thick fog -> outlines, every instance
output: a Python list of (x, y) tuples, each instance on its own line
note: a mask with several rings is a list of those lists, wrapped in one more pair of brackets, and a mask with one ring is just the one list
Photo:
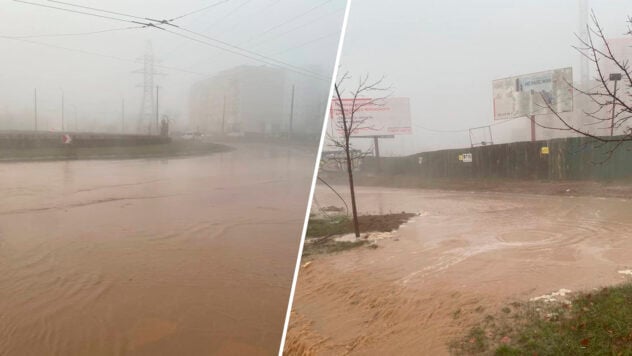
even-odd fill
[[(46, 7), (8, 0), (1, 0), (0, 6), (0, 129), (31, 129), (34, 113), (34, 93), (37, 88), (38, 117), (40, 129), (57, 130), (61, 128), (61, 101), (64, 96), (65, 125), (67, 130), (116, 131), (121, 122), (124, 101), (126, 122), (138, 120), (141, 106), (143, 75), (134, 72), (143, 68), (141, 58), (146, 52), (147, 42), (151, 41), (159, 75), (155, 76), (155, 84), (160, 86), (160, 112), (169, 115), (178, 129), (185, 129), (188, 122), (188, 95), (192, 84), (225, 69), (241, 65), (267, 65), (259, 61), (215, 48), (208, 45), (226, 46), (186, 31), (192, 31), (281, 61), (289, 65), (315, 73), (317, 77), (330, 78), (333, 68), (346, 1), (342, 0), (317, 1), (313, 0), (227, 0), (223, 1), (195, 0), (171, 1), (114, 0), (110, 1), (76, 0), (67, 3), (115, 12), (109, 13), (70, 6), (55, 1), (35, 0), (29, 1)], [(164, 24), (164, 30), (149, 27), (143, 28), (139, 24), (49, 8), (56, 7), (145, 23), (142, 18), (171, 19), (214, 4), (218, 5), (173, 21), (181, 29)], [(308, 83), (327, 79), (314, 79), (314, 75), (299, 74), (295, 77)], [(136, 16), (140, 19), (120, 14)]]
[[(398, 7), (389, 2), (374, 0), (360, 0), (352, 3), (344, 47), (341, 57), (341, 70), (356, 75), (370, 73), (375, 79), (385, 74), (387, 84), (394, 86), (393, 96), (410, 97), (413, 128), (413, 135), (380, 140), (380, 150), (383, 155), (399, 155), (446, 148), (469, 147), (470, 141), (467, 128), (493, 124), (492, 83), (494, 79), (564, 67), (573, 67), (573, 76), (578, 79), (580, 56), (571, 46), (579, 44), (574, 34), (579, 31), (580, 18), (580, 0), (546, 1), (542, 0), (524, 1), (491, 0), (479, 1), (450, 0), (398, 1)], [(632, 2), (622, 1), (590, 0), (586, 8), (594, 10), (608, 37), (623, 37), (627, 29), (627, 16), (632, 14)], [(524, 141), (529, 139), (529, 120), (517, 119), (493, 127), (494, 142)], [(368, 139), (353, 139), (355, 146), (368, 149), (371, 143)]]

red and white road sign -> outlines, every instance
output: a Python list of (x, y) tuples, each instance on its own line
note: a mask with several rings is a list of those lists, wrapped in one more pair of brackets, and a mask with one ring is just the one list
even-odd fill
[(62, 142), (65, 144), (70, 144), (72, 141), (72, 137), (70, 135), (66, 134), (64, 134), (62, 138)]

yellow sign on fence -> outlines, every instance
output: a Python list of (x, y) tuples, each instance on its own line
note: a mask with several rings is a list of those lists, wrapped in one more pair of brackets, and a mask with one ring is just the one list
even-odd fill
[(547, 146), (543, 146), (545, 147), (541, 147), (541, 154), (544, 155), (548, 155), (549, 153), (549, 147)]

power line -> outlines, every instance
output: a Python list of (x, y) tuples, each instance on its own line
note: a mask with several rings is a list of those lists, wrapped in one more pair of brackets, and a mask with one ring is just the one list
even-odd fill
[[(131, 59), (120, 57), (110, 55), (101, 53), (94, 52), (73, 48), (54, 45), (42, 42), (35, 41), (7, 36), (0, 35), (0, 38), (22, 42), (32, 44), (39, 45), (56, 49), (74, 52), (88, 55), (100, 57), (126, 62), (138, 63), (138, 61)], [(163, 69), (176, 71), (186, 73), (188, 74), (201, 75), (203, 76), (208, 74), (191, 71), (184, 69), (173, 67), (155, 64), (155, 66)]]
[(227, 18), (231, 16), (238, 11), (243, 7), (252, 1), (253, 0), (247, 0), (241, 4), (225, 15), (219, 20), (212, 23), (209, 26), (205, 27), (204, 31), (207, 31), (218, 24), (219, 23), (223, 21)]
[(131, 27), (127, 27), (110, 29), (104, 30), (87, 32), (73, 33), (51, 34), (32, 35), (12, 36), (4, 36), (4, 38), (9, 37), (16, 39), (41, 38), (42, 37), (60, 37), (75, 36), (79, 36), (97, 34), (111, 32), (128, 30), (144, 28), (144, 26), (133, 26)]
[(283, 50), (278, 52), (274, 53), (276, 55), (284, 53), (300, 48), (304, 47), (309, 45), (327, 38), (328, 38), (341, 34), (338, 32), (334, 32), (336, 33), (331, 33), (326, 35), (297, 45)]
[(122, 22), (132, 23), (147, 26), (150, 24), (135, 21), (131, 20), (127, 20), (118, 18), (91, 13), (58, 7), (42, 4), (30, 2), (22, 0), (13, 0), (13, 1), (27, 4), (37, 6), (63, 11), (80, 14), (101, 18)]
[[(473, 128), (463, 129), (446, 130), (429, 128), (416, 124), (413, 124), (414, 127), (417, 128), (427, 131), (431, 132), (440, 133), (464, 133), (468, 132)], [(492, 127), (505, 124), (512, 121), (523, 118), (525, 117), (517, 117), (511, 119), (493, 123), (491, 124), (482, 126), (482, 127), (486, 127), (488, 126)]]
[(174, 21), (195, 14), (217, 6), (224, 3), (231, 1), (232, 0), (222, 0), (202, 8), (184, 14), (173, 18), (168, 21)]
[[(277, 34), (276, 36), (270, 37), (262, 41), (258, 41), (253, 48), (257, 48), (263, 44), (275, 39), (277, 39), (291, 33), (295, 33), (296, 30), (303, 28), (331, 15), (339, 12), (345, 9), (343, 7), (332, 12), (317, 17), (312, 20), (302, 24), (294, 27), (284, 32)], [(252, 38), (247, 41), (248, 42), (258, 38), (265, 37), (265, 35)]]
[(231, 48), (256, 56), (263, 58), (269, 61), (276, 62), (284, 66), (306, 72), (318, 76), (318, 73), (312, 72), (306, 69), (299, 67), (293, 65), (273, 58), (247, 49), (243, 48), (215, 38), (180, 27), (179, 29), (186, 32), (205, 38)]
[(47, 0), (47, 1), (64, 5), (68, 6), (72, 6), (85, 9), (90, 10), (106, 13), (116, 15), (128, 17), (143, 20), (147, 20), (147, 18), (145, 18), (138, 16), (123, 13), (106, 10), (82, 5), (65, 2), (56, 0)]
[[(253, 0), (248, 0), (238, 6), (227, 14), (222, 17), (223, 18), (211, 24), (203, 29), (205, 30), (203, 31), (207, 31), (214, 26), (223, 20), (230, 16), (248, 3)], [(163, 59), (176, 53), (182, 48), (186, 46), (186, 44), (180, 44), (169, 51), (164, 55), (162, 57)]]
[[(232, 50), (220, 47), (212, 44), (208, 42), (197, 39), (180, 33), (165, 29), (163, 29), (164, 31), (175, 35), (181, 37), (203, 44), (211, 47), (219, 49), (238, 55), (261, 62), (267, 64), (278, 67), (284, 67), (284, 66), (258, 58)], [(290, 67), (286, 67), (288, 70), (310, 77), (317, 79), (324, 80), (329, 80), (326, 78), (300, 68), (299, 66), (297, 70)]]
[[(121, 16), (144, 20), (151, 21), (148, 23), (140, 23), (150, 27), (154, 26), (158, 24), (168, 25), (176, 27), (178, 26), (171, 24), (169, 20), (161, 20), (144, 17), (117, 12), (91, 7), (76, 4), (54, 0), (46, 0), (48, 1), (61, 4), (68, 6), (71, 6), (90, 10), (100, 12), (118, 15)], [(134, 20), (130, 22), (135, 22)]]
[[(316, 78), (323, 79), (319, 74), (275, 59), (262, 54), (257, 53), (205, 35), (200, 33), (185, 29), (172, 24), (167, 20), (155, 20), (149, 19), (147, 20), (174, 26), (181, 30), (222, 44), (225, 46), (250, 54), (248, 55), (203, 41), (171, 31), (167, 30), (152, 23), (141, 23), (136, 21), (128, 20), (79, 11), (62, 8), (24, 1), (25, 0), (15, 0), (13, 1), (64, 11), (111, 19), (116, 21), (129, 22), (143, 25), (143, 27), (151, 27), (165, 31), (209, 46), (264, 63), (276, 66), (285, 66), (289, 70)], [(84, 6), (61, 2), (54, 0), (49, 0), (73, 6), (83, 7)], [(91, 10), (107, 12), (107, 10), (92, 8), (88, 8)], [(125, 16), (139, 18), (138, 16), (123, 14)], [(267, 60), (263, 60), (252, 56), (258, 56)], [(326, 0), (328, 2), (333, 0)], [(276, 63), (270, 63), (271, 61)]]
[[(260, 17), (265, 13), (275, 6), (279, 4), (280, 0), (277, 0), (277, 1), (271, 4), (267, 4), (262, 8), (258, 9), (254, 9), (255, 13), (250, 16), (256, 16)], [(226, 28), (222, 31), (219, 33), (223, 34), (232, 29), (240, 25), (238, 22), (233, 24), (233, 25)]]
[[(302, 17), (327, 4), (328, 3), (332, 2), (334, 0), (327, 0), (323, 2), (298, 15), (297, 15), (290, 19), (281, 23), (271, 27), (259, 34), (259, 38), (260, 37), (276, 29), (294, 21), (297, 19)], [(253, 40), (251, 39), (247, 41), (245, 42), (249, 42)]]

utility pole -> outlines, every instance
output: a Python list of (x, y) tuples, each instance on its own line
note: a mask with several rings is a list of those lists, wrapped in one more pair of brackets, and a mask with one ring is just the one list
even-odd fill
[(78, 120), (77, 117), (78, 117), (77, 113), (77, 109), (76, 105), (72, 105), (73, 109), (74, 117), (74, 127), (75, 133), (77, 130), (77, 124)]
[(124, 96), (121, 101), (121, 132), (124, 133), (125, 131), (125, 103)]
[(224, 93), (223, 101), (222, 118), (222, 127), (221, 125), (222, 130), (222, 134), (225, 134), (225, 121), (226, 103), (226, 96)]
[(290, 112), (289, 129), (289, 133), (288, 138), (291, 138), (293, 133), (293, 119), (294, 107), (295, 89), (295, 85), (292, 85), (291, 104)]
[(373, 137), (374, 141), (374, 152), (377, 164), (377, 168), (378, 172), (381, 172), (381, 163), (379, 147), (379, 136), (375, 136)]
[(65, 130), (64, 121), (64, 93), (62, 89), (61, 102), (61, 126), (63, 132)]
[(376, 158), (380, 158), (379, 143), (379, 136), (373, 136), (374, 142), (374, 153)]
[(36, 132), (38, 129), (38, 120), (37, 101), (37, 90), (35, 87), (34, 94), (34, 126)]
[(155, 119), (156, 129), (156, 134), (159, 134), (160, 130), (159, 132), (159, 86), (156, 86), (156, 115)]

